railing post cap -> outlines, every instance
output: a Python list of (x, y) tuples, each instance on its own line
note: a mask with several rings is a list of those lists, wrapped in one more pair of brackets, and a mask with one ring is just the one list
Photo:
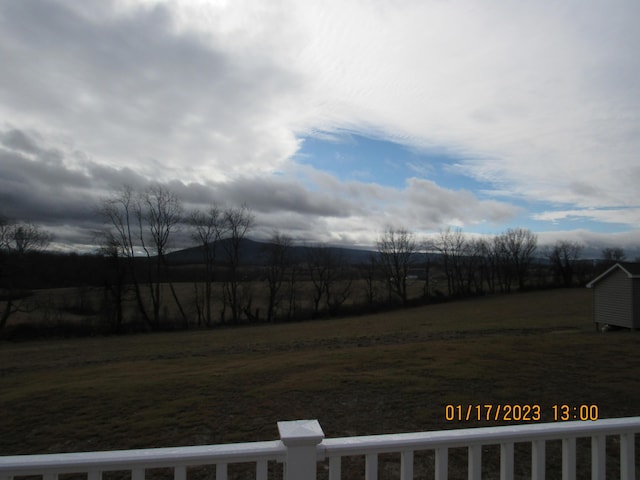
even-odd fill
[(281, 421), (277, 423), (281, 441), (287, 446), (307, 446), (319, 444), (324, 438), (324, 433), (318, 421), (316, 420), (297, 420), (295, 421)]

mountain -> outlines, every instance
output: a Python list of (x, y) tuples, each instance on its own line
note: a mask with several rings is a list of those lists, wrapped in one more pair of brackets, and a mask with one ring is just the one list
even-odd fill
[[(242, 240), (240, 251), (240, 262), (246, 265), (264, 265), (268, 262), (267, 252), (272, 244), (268, 242), (262, 242), (246, 238)], [(175, 251), (165, 255), (170, 264), (176, 265), (199, 264), (203, 262), (203, 258), (202, 247), (199, 246)], [(356, 264), (368, 262), (371, 254), (375, 252), (369, 250), (339, 247), (328, 247), (332, 253), (341, 258), (343, 262), (350, 264)], [(216, 257), (219, 261), (224, 258), (225, 249), (230, 249), (230, 239), (223, 239), (215, 243), (216, 253)], [(296, 258), (303, 259), (308, 248), (320, 248), (313, 246), (309, 246), (291, 245), (290, 250), (291, 254)], [(213, 248), (212, 244), (209, 248)]]
[[(240, 263), (247, 265), (267, 265), (267, 253), (271, 243), (244, 238), (240, 250)], [(333, 254), (344, 262), (351, 265), (368, 263), (370, 258), (371, 254), (377, 255), (376, 250), (371, 250), (342, 247), (325, 247), (330, 249)], [(202, 247), (198, 246), (175, 251), (166, 255), (169, 263), (177, 265), (199, 264), (203, 262)], [(292, 245), (290, 251), (294, 258), (302, 260), (308, 248), (320, 248), (316, 246)], [(216, 242), (216, 257), (218, 261), (223, 261), (225, 248), (230, 248), (230, 238)], [(584, 261), (600, 258), (601, 250), (594, 248), (585, 248), (580, 258)], [(550, 262), (546, 256), (540, 254), (543, 250), (539, 250), (538, 255), (532, 259), (534, 263), (547, 266)], [(418, 253), (414, 255), (418, 263), (422, 263), (424, 259), (424, 253)], [(429, 253), (431, 261), (437, 261), (441, 255), (437, 253)], [(633, 258), (631, 254), (627, 258)]]

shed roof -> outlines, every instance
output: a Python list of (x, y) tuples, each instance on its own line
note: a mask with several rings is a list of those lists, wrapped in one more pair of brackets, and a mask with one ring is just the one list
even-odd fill
[(594, 279), (585, 286), (588, 288), (592, 288), (599, 282), (611, 274), (615, 271), (619, 269), (623, 271), (627, 276), (629, 278), (640, 278), (640, 263), (628, 262), (618, 262), (612, 266), (600, 275)]

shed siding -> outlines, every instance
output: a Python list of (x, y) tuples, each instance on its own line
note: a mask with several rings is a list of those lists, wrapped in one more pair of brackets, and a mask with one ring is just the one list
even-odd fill
[(594, 290), (595, 299), (594, 306), (594, 318), (597, 323), (613, 325), (629, 328), (634, 328), (633, 321), (633, 308), (634, 286), (626, 274), (621, 269), (617, 269), (597, 284)]
[(632, 293), (633, 297), (632, 301), (633, 307), (633, 329), (640, 329), (640, 279), (634, 278), (632, 281)]

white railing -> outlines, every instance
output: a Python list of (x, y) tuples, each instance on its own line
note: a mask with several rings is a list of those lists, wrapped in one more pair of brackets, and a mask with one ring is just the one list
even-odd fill
[(0, 480), (11, 480), (16, 477), (41, 475), (43, 480), (56, 480), (60, 474), (85, 473), (88, 480), (100, 480), (104, 472), (131, 471), (131, 480), (145, 480), (145, 470), (159, 468), (173, 468), (173, 480), (187, 480), (187, 467), (216, 465), (216, 480), (227, 480), (227, 465), (239, 463), (256, 463), (256, 480), (267, 480), (268, 461), (283, 462), (287, 453), (281, 441), (271, 441), (236, 444), (114, 451), (12, 456), (0, 457)]
[(44, 480), (56, 480), (60, 474), (81, 473), (89, 480), (100, 480), (104, 472), (131, 471), (131, 480), (144, 480), (147, 469), (172, 468), (174, 480), (186, 480), (188, 466), (216, 465), (216, 480), (226, 480), (228, 476), (227, 465), (239, 463), (255, 463), (256, 480), (268, 480), (268, 462), (284, 463), (284, 480), (313, 480), (317, 479), (318, 461), (329, 461), (329, 480), (341, 480), (342, 457), (361, 456), (365, 458), (365, 480), (378, 479), (378, 455), (390, 453), (400, 454), (400, 480), (414, 479), (414, 452), (435, 451), (435, 480), (444, 480), (448, 478), (449, 449), (463, 447), (468, 449), (467, 471), (469, 479), (481, 479), (482, 446), (500, 445), (500, 479), (511, 479), (514, 475), (514, 444), (531, 443), (531, 479), (545, 479), (546, 441), (560, 440), (562, 444), (562, 479), (576, 479), (576, 438), (591, 438), (591, 479), (606, 479), (606, 438), (612, 436), (619, 439), (619, 470), (621, 480), (635, 480), (635, 435), (640, 432), (640, 416), (584, 422), (570, 422), (475, 428), (440, 431), (326, 439), (317, 420), (278, 422), (280, 440), (237, 444), (102, 452), (74, 453), (43, 455), (24, 455), (0, 457), (0, 480), (13, 480), (19, 477), (38, 475)]
[(606, 479), (605, 460), (605, 437), (614, 435), (620, 438), (620, 478), (624, 480), (635, 480), (635, 433), (640, 432), (640, 417), (632, 417), (588, 422), (576, 421), (560, 423), (532, 424), (464, 429), (442, 431), (328, 439), (323, 441), (321, 445), (323, 455), (329, 458), (330, 480), (340, 479), (341, 456), (365, 455), (365, 480), (377, 479), (378, 455), (384, 453), (401, 453), (401, 480), (413, 479), (413, 459), (415, 451), (430, 450), (435, 451), (435, 480), (444, 480), (448, 478), (448, 448), (468, 447), (468, 479), (481, 479), (482, 447), (488, 445), (500, 445), (500, 479), (511, 479), (514, 475), (514, 443), (528, 443), (532, 444), (531, 479), (538, 480), (545, 479), (546, 442), (552, 440), (562, 440), (562, 479), (576, 479), (576, 438), (591, 437), (591, 479)]

